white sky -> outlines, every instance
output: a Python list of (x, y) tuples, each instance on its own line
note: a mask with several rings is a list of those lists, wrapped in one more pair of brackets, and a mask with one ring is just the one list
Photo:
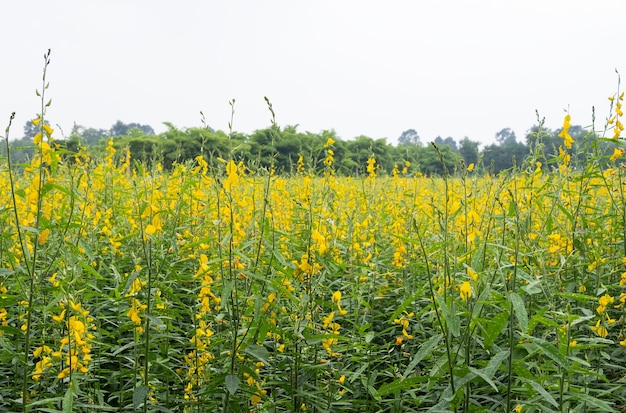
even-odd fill
[(11, 111), (17, 112), (11, 137), (22, 137), (24, 123), (39, 111), (40, 104), (34, 89), (40, 88), (44, 51), (52, 49), (47, 96), (53, 100), (46, 117), (69, 134), (73, 124), (108, 129), (118, 120), (151, 125), (158, 133), (165, 130), (164, 122), (171, 122), (179, 128), (201, 126), (200, 110), (212, 128), (226, 130), (230, 115), (229, 99), (236, 99), (233, 129), (246, 133), (269, 126), (270, 114), (262, 97), (268, 96), (273, 104), (278, 125), (298, 124), (300, 132), (334, 129), (342, 139), (351, 139), (361, 134), (394, 142), (404, 129), (414, 128), (425, 143), (439, 135), (490, 142), (498, 130), (510, 126), (520, 139), (536, 121), (535, 109), (544, 117), (549, 128), (561, 127), (565, 109), (569, 108), (573, 124), (590, 125), (595, 105), (597, 129), (603, 126), (608, 109), (608, 97), (617, 91), (617, 70), (626, 75), (625, 35), (626, 2), (622, 0), (434, 0), (392, 1), (346, 0), (191, 1), (139, 0), (78, 1), (27, 0), (3, 2), (0, 29), (0, 135), (4, 133)]

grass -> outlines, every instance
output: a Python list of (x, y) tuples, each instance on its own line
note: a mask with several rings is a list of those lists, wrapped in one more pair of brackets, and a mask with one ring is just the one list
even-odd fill
[[(109, 145), (105, 159), (93, 159), (86, 153), (72, 154), (54, 147), (53, 131), (45, 125), (45, 70), (36, 157), (28, 164), (12, 165), (6, 156), (0, 174), (0, 187), (7, 195), (0, 207), (0, 408), (9, 411), (279, 412), (418, 411), (449, 412), (593, 412), (626, 410), (624, 302), (626, 298), (626, 209), (624, 199), (624, 171), (618, 163), (621, 152), (610, 159), (594, 154), (593, 139), (584, 147), (567, 148), (566, 129), (561, 155), (541, 166), (541, 146), (535, 147), (535, 155), (505, 174), (477, 176), (467, 166), (439, 177), (424, 178), (408, 167), (393, 176), (379, 176), (374, 156), (368, 162), (368, 177), (337, 177), (333, 169), (332, 139), (320, 150), (326, 157), (322, 165), (307, 165), (301, 159), (293, 176), (276, 176), (274, 172), (228, 159), (212, 170), (202, 156), (166, 171), (136, 163)], [(613, 132), (622, 110), (619, 92), (613, 98)], [(570, 167), (581, 153), (592, 154), (582, 169)], [(621, 138), (607, 138), (621, 148)]]

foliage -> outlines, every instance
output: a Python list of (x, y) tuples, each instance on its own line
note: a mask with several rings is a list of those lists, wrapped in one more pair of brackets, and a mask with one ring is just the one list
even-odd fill
[[(537, 144), (526, 160), (499, 175), (484, 173), (473, 163), (464, 165), (449, 145), (403, 145), (402, 161), (387, 175), (378, 173), (400, 153), (385, 152), (386, 142), (359, 137), (351, 147), (328, 131), (323, 140), (272, 124), (253, 147), (231, 131), (223, 135), (208, 128), (180, 131), (171, 127), (166, 141), (182, 152), (187, 142), (201, 141), (194, 160), (172, 158), (169, 170), (162, 167), (166, 159), (154, 149), (163, 143), (154, 136), (108, 138), (97, 160), (80, 147), (75, 154), (57, 146), (52, 128), (45, 122), (45, 68), (41, 112), (32, 122), (38, 129), (33, 141), (34, 157), (19, 168), (11, 162), (9, 140), (10, 126), (6, 128), (4, 165), (0, 172), (0, 186), (7, 195), (0, 206), (0, 407), (7, 411), (77, 412), (108, 411), (181, 412), (306, 412), (376, 411), (391, 412), (488, 412), (621, 411), (626, 404), (625, 373), (626, 232), (622, 138), (618, 122), (624, 94), (615, 94), (614, 138), (601, 141), (615, 146), (611, 156), (575, 143), (567, 115), (561, 132), (557, 155), (550, 156)], [(277, 149), (284, 132), (303, 145), (290, 174), (275, 174), (275, 169), (289, 165)], [(353, 150), (359, 157), (359, 177), (341, 177), (337, 172)], [(437, 158), (441, 168), (430, 178), (417, 173), (416, 168), (433, 168)], [(202, 145), (215, 139), (212, 152)], [(132, 150), (147, 161), (134, 160)]]

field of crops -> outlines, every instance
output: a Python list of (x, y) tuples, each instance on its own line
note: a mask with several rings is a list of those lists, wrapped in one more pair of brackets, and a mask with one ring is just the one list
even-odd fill
[(0, 171), (0, 340), (0, 410), (19, 412), (530, 412), (626, 412), (626, 175), (622, 160), (622, 94), (612, 97), (614, 117), (608, 120), (613, 156), (601, 155), (594, 143), (602, 139), (591, 133), (587, 147), (573, 147), (566, 115), (559, 154), (544, 165), (540, 141), (531, 157), (512, 170), (494, 176), (470, 163), (436, 177), (423, 177), (409, 161), (380, 176), (374, 154), (366, 163), (366, 177), (344, 177), (336, 175), (332, 138), (319, 148), (324, 164), (312, 165), (300, 156), (291, 176), (231, 159), (207, 159), (201, 155), (165, 171), (159, 163), (141, 164), (108, 144), (105, 157), (97, 160), (84, 151), (72, 154), (55, 146), (52, 128), (44, 121), (46, 105), (42, 94), (41, 116), (34, 120), (36, 156), (27, 164), (11, 164), (8, 127)]
[(40, 151), (30, 165), (3, 165), (0, 186), (4, 196), (0, 210), (0, 407), (11, 411), (183, 411), (187, 412), (362, 411), (620, 411), (626, 403), (624, 302), (626, 298), (626, 214), (624, 169), (612, 166), (621, 151), (611, 159), (596, 159), (583, 170), (570, 170), (568, 150), (549, 167), (532, 161), (502, 176), (475, 176), (471, 166), (456, 174), (428, 178), (412, 172), (410, 165), (400, 166), (395, 176), (377, 176), (375, 157), (368, 162), (368, 177), (335, 177), (332, 167), (332, 141), (327, 142), (324, 174), (313, 176), (301, 159), (296, 176), (283, 177), (225, 160), (219, 170), (210, 169), (203, 157), (163, 172), (158, 165), (144, 169), (109, 145), (107, 158), (97, 161), (84, 154), (64, 159), (48, 143), (53, 131), (46, 125), (36, 141)]

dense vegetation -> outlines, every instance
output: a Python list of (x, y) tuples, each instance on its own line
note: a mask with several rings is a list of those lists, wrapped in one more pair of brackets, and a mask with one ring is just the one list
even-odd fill
[[(56, 140), (58, 144), (74, 152), (83, 146), (96, 156), (102, 156), (110, 138), (116, 149), (121, 151), (129, 148), (132, 159), (146, 163), (159, 162), (169, 171), (173, 164), (195, 159), (197, 155), (202, 153), (211, 165), (215, 167), (215, 159), (232, 157), (247, 164), (255, 164), (266, 168), (272, 165), (278, 173), (294, 173), (297, 159), (301, 156), (319, 171), (323, 169), (323, 157), (321, 149), (329, 137), (336, 142), (334, 146), (335, 167), (338, 174), (356, 176), (364, 174), (366, 161), (371, 155), (375, 155), (381, 172), (391, 174), (394, 168), (409, 161), (414, 169), (425, 175), (442, 174), (444, 170), (453, 171), (459, 167), (461, 159), (466, 166), (472, 163), (480, 166), (478, 170), (495, 174), (521, 164), (530, 155), (540, 151), (543, 163), (559, 154), (561, 129), (553, 130), (544, 127), (542, 121), (530, 128), (522, 143), (508, 127), (495, 134), (495, 143), (481, 147), (479, 143), (466, 137), (457, 142), (451, 137), (443, 139), (439, 136), (432, 141), (438, 149), (429, 142), (422, 142), (416, 131), (412, 129), (405, 131), (398, 139), (398, 145), (392, 145), (384, 138), (375, 139), (362, 135), (351, 140), (340, 140), (333, 130), (326, 130), (319, 133), (299, 132), (297, 126), (273, 127), (258, 130), (250, 135), (234, 132), (226, 132), (208, 127), (179, 129), (168, 123), (168, 130), (156, 136), (150, 126), (118, 121), (108, 130), (88, 128), (75, 126), (68, 138)], [(579, 147), (591, 145), (597, 143), (601, 152), (610, 155), (615, 145), (598, 140), (598, 135), (573, 124), (568, 131)], [(24, 128), (24, 137), (12, 142), (14, 162), (20, 162), (33, 156), (32, 141), (36, 131), (29, 122)], [(587, 161), (585, 156), (577, 161)]]
[[(31, 160), (17, 165), (2, 157), (0, 188), (6, 195), (0, 203), (0, 410), (27, 412), (424, 412), (610, 412), (626, 410), (626, 171), (617, 163), (623, 158), (622, 93), (612, 96), (612, 118), (607, 121), (610, 137), (575, 141), (568, 115), (558, 136), (556, 156), (537, 143), (524, 161), (497, 176), (479, 171), (476, 163), (447, 165), (442, 148), (432, 147), (443, 165), (440, 176), (425, 177), (406, 160), (385, 175), (373, 147), (364, 152), (359, 176), (341, 176), (336, 163), (344, 143), (331, 137), (281, 166), (280, 129), (273, 123), (248, 164), (238, 147), (252, 147), (253, 138), (231, 136), (222, 152), (208, 156), (208, 129), (197, 130), (199, 148), (193, 159), (167, 163), (165, 155), (152, 152), (145, 163), (134, 159), (131, 142), (146, 135), (136, 131), (106, 140), (100, 157), (80, 148), (74, 153), (55, 145), (54, 131), (45, 120), (45, 69), (41, 114), (35, 118)], [(192, 131), (175, 132), (150, 148)], [(609, 156), (598, 149), (599, 144), (614, 146)], [(5, 150), (9, 151), (10, 124), (5, 136)]]

